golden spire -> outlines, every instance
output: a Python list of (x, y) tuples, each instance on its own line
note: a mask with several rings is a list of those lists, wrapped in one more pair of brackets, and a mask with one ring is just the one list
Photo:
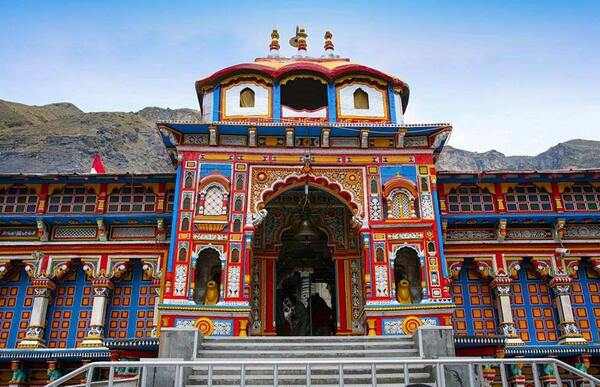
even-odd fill
[(328, 53), (332, 53), (334, 50), (334, 45), (332, 41), (333, 36), (331, 32), (330, 31), (326, 31), (324, 37), (325, 41), (324, 42), (324, 48), (327, 54)]
[(279, 40), (280, 36), (279, 33), (277, 29), (273, 29), (273, 30), (271, 34), (271, 42), (269, 46), (269, 47), (271, 54), (278, 53), (278, 52), (280, 48)]

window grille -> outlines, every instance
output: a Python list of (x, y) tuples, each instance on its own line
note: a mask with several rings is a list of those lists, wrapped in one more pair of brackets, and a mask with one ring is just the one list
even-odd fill
[(254, 107), (255, 105), (255, 92), (249, 88), (245, 87), (247, 88), (242, 89), (240, 93), (240, 107)]
[(581, 184), (566, 188), (562, 195), (563, 202), (566, 210), (577, 211), (598, 211), (600, 207), (600, 187), (596, 187), (589, 185)]
[(174, 203), (174, 190), (171, 190), (167, 192), (166, 197), (166, 206), (165, 211), (167, 212), (171, 212), (173, 211)]
[(34, 189), (23, 187), (12, 187), (0, 190), (0, 213), (7, 214), (30, 213), (35, 213), (37, 206), (38, 197)]
[(549, 193), (534, 186), (519, 186), (508, 190), (506, 197), (507, 203), (507, 210), (519, 212), (522, 211), (551, 211), (552, 208)]
[(154, 212), (155, 210), (156, 197), (151, 189), (140, 186), (131, 187), (127, 186), (116, 190), (109, 196), (108, 203), (108, 212)]
[(96, 195), (92, 188), (87, 189), (84, 187), (65, 187), (62, 191), (52, 194), (49, 199), (48, 213), (93, 213), (96, 209)]
[(223, 207), (224, 197), (224, 193), (222, 188), (218, 186), (211, 186), (206, 190), (204, 200), (204, 215), (220, 215), (224, 214)]
[(413, 218), (415, 217), (414, 200), (413, 196), (405, 190), (394, 190), (390, 195), (388, 201), (388, 218), (395, 219), (402, 219)]
[(492, 212), (494, 209), (493, 200), (492, 196), (487, 189), (482, 189), (479, 187), (462, 187), (452, 190), (447, 196), (449, 212)]

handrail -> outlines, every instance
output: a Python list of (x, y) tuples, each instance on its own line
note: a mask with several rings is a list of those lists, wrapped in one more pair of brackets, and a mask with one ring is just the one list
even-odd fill
[[(435, 366), (434, 371), (437, 375), (437, 385), (444, 387), (446, 381), (439, 377), (444, 374), (444, 367), (450, 365), (464, 365), (468, 366), (470, 382), (483, 365), (496, 365), (527, 364), (531, 366), (553, 364), (557, 384), (561, 386), (559, 368), (579, 377), (593, 386), (600, 386), (600, 379), (586, 373), (560, 360), (552, 358), (505, 358), (501, 359), (493, 358), (454, 357), (448, 358), (425, 359), (421, 358), (408, 358), (356, 359), (318, 359), (310, 360), (306, 359), (284, 360), (274, 359), (252, 360), (241, 359), (236, 361), (228, 360), (194, 360), (182, 361), (161, 359), (137, 361), (104, 361), (89, 363), (75, 370), (48, 384), (47, 387), (58, 387), (87, 371), (86, 386), (91, 385), (94, 369), (109, 368), (109, 375), (108, 386), (112, 387), (114, 382), (114, 369), (123, 367), (142, 368), (141, 382), (146, 380), (146, 367), (176, 367), (174, 386), (178, 387), (184, 385), (183, 374), (184, 368), (203, 366), (208, 366), (210, 375), (213, 366), (240, 366), (243, 380), (244, 372), (247, 366), (269, 365), (273, 367), (273, 376), (277, 378), (277, 370), (282, 366), (305, 366), (309, 375), (312, 366), (319, 365), (338, 365), (340, 380), (343, 381), (343, 368), (347, 365), (371, 365), (372, 373), (376, 373), (374, 365), (382, 365), (391, 364), (404, 366), (404, 378), (407, 379), (408, 365)], [(500, 367), (500, 371), (503, 385), (508, 386), (504, 367)], [(537, 379), (538, 371), (533, 367), (534, 382), (537, 387), (540, 383)], [(376, 375), (372, 375), (372, 380), (376, 380)]]

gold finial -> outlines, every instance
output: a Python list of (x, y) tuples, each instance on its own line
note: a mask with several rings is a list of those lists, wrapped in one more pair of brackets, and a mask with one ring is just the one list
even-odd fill
[(324, 47), (325, 51), (329, 53), (333, 52), (334, 48), (334, 45), (332, 41), (333, 36), (331, 32), (330, 31), (326, 31), (324, 37), (325, 41), (324, 43)]
[(279, 50), (280, 48), (280, 46), (279, 41), (280, 37), (279, 33), (277, 29), (273, 29), (272, 33), (271, 34), (271, 42), (269, 46), (271, 52), (275, 51), (275, 52)]
[(307, 36), (306, 29), (303, 27), (297, 26), (296, 29), (296, 34), (291, 38), (290, 38), (289, 42), (291, 46), (297, 48), (299, 52), (299, 54), (302, 54), (306, 52), (307, 48), (307, 42), (306, 40)]

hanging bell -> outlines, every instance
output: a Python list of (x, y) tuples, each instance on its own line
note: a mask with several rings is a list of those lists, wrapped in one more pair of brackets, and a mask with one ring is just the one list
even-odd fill
[(317, 238), (318, 236), (317, 232), (314, 229), (307, 217), (302, 221), (295, 238), (305, 243), (309, 243)]

